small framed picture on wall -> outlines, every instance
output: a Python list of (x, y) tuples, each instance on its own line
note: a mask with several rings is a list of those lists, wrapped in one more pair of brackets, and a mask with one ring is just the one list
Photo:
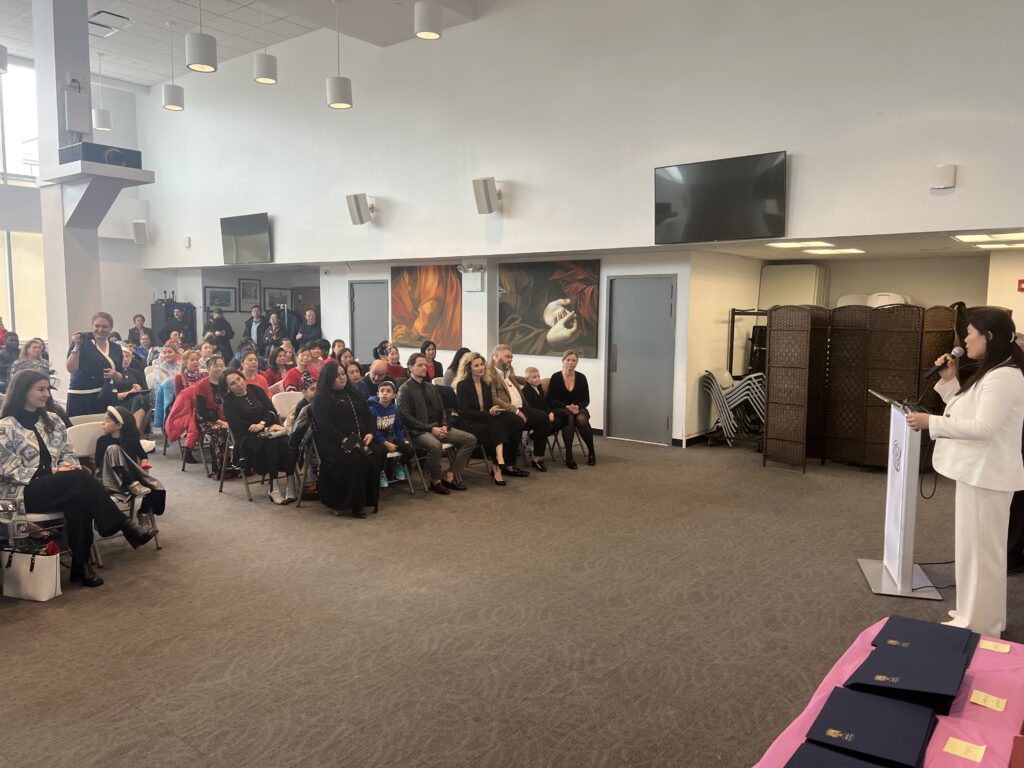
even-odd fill
[(236, 290), (234, 287), (218, 287), (204, 286), (204, 302), (205, 306), (208, 310), (219, 309), (223, 312), (235, 312), (237, 307)]
[(263, 292), (264, 297), (263, 308), (268, 310), (274, 307), (285, 306), (292, 310), (292, 293), (291, 289), (272, 288), (265, 288)]
[(261, 281), (256, 279), (243, 279), (238, 280), (238, 312), (248, 312), (252, 306), (260, 304), (261, 296)]

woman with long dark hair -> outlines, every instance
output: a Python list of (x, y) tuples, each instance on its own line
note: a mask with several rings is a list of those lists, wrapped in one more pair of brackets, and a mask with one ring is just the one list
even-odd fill
[(356, 518), (365, 518), (367, 506), (377, 512), (379, 489), (379, 477), (385, 463), (385, 456), (381, 447), (373, 440), (376, 423), (365, 400), (349, 382), (346, 373), (339, 368), (338, 362), (331, 360), (321, 368), (315, 397), (311, 406), (314, 424), (314, 437), (321, 462), (319, 472), (319, 499), (327, 506), (337, 511), (348, 509)]
[(135, 549), (153, 538), (154, 531), (143, 528), (131, 521), (120, 511), (103, 486), (87, 471), (80, 466), (67, 439), (67, 431), (63, 423), (45, 410), (50, 394), (49, 376), (37, 371), (22, 371), (11, 381), (0, 414), (0, 498), (21, 499), (27, 514), (60, 511), (64, 516), (67, 542), (72, 554), (71, 580), (88, 587), (98, 587), (104, 582), (92, 571), (89, 562), (94, 526), (101, 536), (111, 536), (120, 531)]
[(141, 499), (139, 514), (163, 514), (166, 503), (166, 493), (163, 485), (150, 474), (147, 454), (142, 447), (135, 420), (126, 408), (119, 406), (108, 406), (102, 425), (103, 435), (96, 442), (95, 465), (103, 485), (123, 513), (129, 514), (131, 496)]
[(957, 380), (955, 359), (940, 370), (940, 380), (934, 387), (946, 403), (943, 415), (907, 414), (907, 423), (915, 430), (927, 428), (936, 442), (932, 463), (937, 472), (956, 481), (955, 502), (955, 570), (957, 589), (957, 606), (948, 624), (998, 638), (1006, 625), (1006, 552), (1010, 504), (1014, 491), (1024, 489), (1024, 467), (1021, 460), (1021, 444), (1024, 421), (1024, 353), (1015, 342), (1015, 325), (1006, 310), (986, 306), (969, 312), (964, 344), (967, 358), (978, 363), (977, 369), (961, 384)]
[(291, 353), (282, 346), (273, 346), (270, 351), (267, 358), (268, 368), (261, 373), (273, 393), (284, 391), (283, 385), (277, 387), (289, 370), (294, 367)]
[(279, 486), (267, 494), (275, 504), (287, 504), (296, 499), (296, 491), (294, 473), (295, 457), (288, 449), (287, 434), (269, 398), (261, 387), (255, 384), (248, 384), (239, 370), (227, 370), (222, 374), (220, 389), (223, 395), (223, 410), (232, 433), (244, 468), (250, 469), (259, 475), (268, 475), (272, 482), (284, 473), (286, 490), (283, 494)]
[(209, 477), (215, 479), (219, 478), (229, 426), (225, 418), (223, 407), (223, 394), (221, 390), (221, 383), (225, 365), (223, 357), (215, 353), (209, 357), (207, 363), (209, 376), (196, 384), (196, 415), (199, 428), (210, 438), (212, 466)]
[(436, 343), (432, 340), (425, 340), (421, 345), (420, 352), (426, 356), (427, 370), (427, 380), (432, 380), (439, 377), (443, 377), (444, 373), (444, 368), (442, 363), (436, 359), (437, 349)]

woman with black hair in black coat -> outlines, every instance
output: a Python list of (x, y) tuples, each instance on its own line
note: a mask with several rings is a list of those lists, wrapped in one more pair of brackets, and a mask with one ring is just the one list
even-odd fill
[(347, 509), (357, 518), (366, 518), (364, 507), (371, 507), (375, 513), (378, 507), (379, 479), (386, 457), (380, 445), (373, 440), (376, 422), (366, 401), (349, 382), (347, 376), (332, 359), (321, 368), (315, 397), (311, 406), (315, 441), (320, 460), (319, 479), (319, 494), (321, 502), (338, 512)]

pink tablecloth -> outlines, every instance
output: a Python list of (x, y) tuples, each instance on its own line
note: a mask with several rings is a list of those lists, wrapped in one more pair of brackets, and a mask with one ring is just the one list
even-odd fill
[[(1024, 645), (1010, 643), (1010, 653), (1001, 653), (980, 649), (976, 650), (949, 715), (939, 717), (925, 757), (924, 768), (963, 768), (967, 766), (983, 768), (1005, 768), (1009, 763), (1014, 737), (1019, 734), (1024, 716)], [(754, 768), (782, 768), (799, 747), (834, 687), (841, 686), (872, 651), (871, 641), (885, 623), (883, 619), (862, 632), (850, 647), (835, 664), (817, 689), (803, 712), (781, 733)], [(943, 749), (950, 735), (974, 744), (987, 746), (982, 763), (976, 763), (945, 753)], [(1006, 709), (1001, 713), (968, 702), (974, 688), (1006, 700)]]

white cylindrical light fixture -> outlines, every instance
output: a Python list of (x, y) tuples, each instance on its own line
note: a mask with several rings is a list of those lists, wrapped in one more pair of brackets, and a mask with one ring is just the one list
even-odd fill
[(217, 56), (216, 39), (211, 35), (201, 32), (188, 32), (185, 37), (186, 53), (186, 62), (187, 68), (193, 71), (204, 73), (211, 73), (217, 71)]
[(94, 108), (92, 111), (92, 119), (94, 131), (108, 131), (112, 130), (112, 123), (111, 114), (109, 110), (102, 108)]
[(171, 83), (166, 83), (162, 85), (163, 103), (163, 108), (172, 111), (184, 111), (184, 92), (181, 86)]
[(326, 78), (326, 85), (328, 106), (333, 109), (348, 109), (353, 106), (352, 89), (352, 84), (350, 78), (339, 76), (330, 76)]
[(8, 51), (5, 45), (0, 45), (0, 75), (6, 74), (8, 70)]
[(442, 29), (442, 7), (434, 0), (417, 0), (414, 7), (414, 19), (415, 37), (426, 40), (436, 40), (441, 37)]
[(253, 74), (255, 82), (262, 84), (276, 84), (278, 79), (277, 58), (273, 55), (262, 53), (255, 53), (253, 60)]

